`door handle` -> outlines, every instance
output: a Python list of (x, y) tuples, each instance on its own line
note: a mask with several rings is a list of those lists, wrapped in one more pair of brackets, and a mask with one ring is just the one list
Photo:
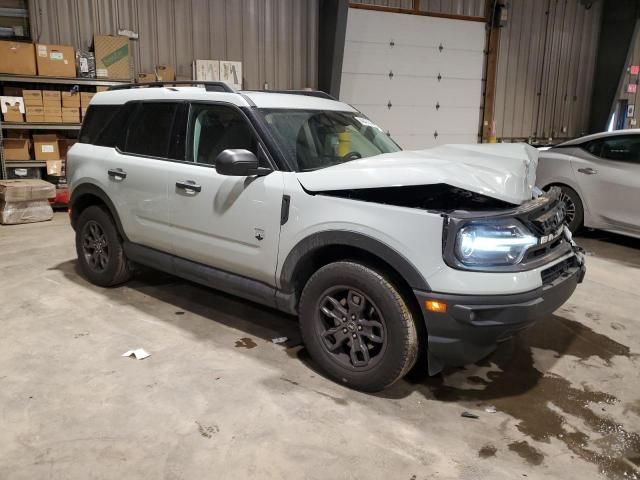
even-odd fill
[(589, 175), (597, 174), (597, 170), (596, 170), (592, 168), (580, 168), (579, 167), (578, 172)]
[(108, 176), (114, 179), (115, 180), (122, 180), (126, 178), (127, 174), (125, 171), (120, 168), (115, 168), (117, 169), (109, 169), (108, 172)]
[(202, 186), (198, 184), (191, 180), (185, 180), (183, 181), (176, 181), (175, 185), (177, 189), (183, 190), (186, 194), (194, 195), (202, 190)]

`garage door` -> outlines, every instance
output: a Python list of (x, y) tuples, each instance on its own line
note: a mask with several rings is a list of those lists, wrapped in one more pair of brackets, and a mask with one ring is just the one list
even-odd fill
[(478, 143), (485, 36), (485, 25), (480, 22), (448, 19), (356, 9), (350, 8), (348, 16), (340, 94), (340, 99), (358, 108), (384, 129), (405, 149), (419, 149), (445, 143)]

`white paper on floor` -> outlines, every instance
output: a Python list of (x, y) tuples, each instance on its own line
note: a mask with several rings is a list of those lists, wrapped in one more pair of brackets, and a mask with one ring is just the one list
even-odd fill
[(137, 348), (139, 349), (130, 350), (121, 355), (125, 357), (135, 356), (136, 360), (141, 360), (150, 356), (151, 354), (146, 351), (142, 348)]

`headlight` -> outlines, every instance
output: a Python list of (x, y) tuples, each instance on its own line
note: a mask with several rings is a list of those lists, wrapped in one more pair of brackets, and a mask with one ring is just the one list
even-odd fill
[(537, 244), (537, 238), (530, 233), (523, 225), (516, 221), (512, 220), (504, 223), (472, 224), (464, 227), (458, 232), (455, 245), (455, 254), (459, 261), (468, 266), (497, 266), (512, 265), (521, 261), (528, 248)]

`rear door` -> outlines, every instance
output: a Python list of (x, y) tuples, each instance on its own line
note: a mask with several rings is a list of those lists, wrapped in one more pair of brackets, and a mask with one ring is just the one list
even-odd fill
[(572, 161), (575, 177), (585, 196), (585, 200), (592, 215), (596, 217), (600, 225), (623, 230), (640, 231), (640, 135), (632, 135), (626, 134), (613, 136), (593, 141), (584, 146), (585, 153), (584, 158), (574, 157)]
[(219, 175), (215, 169), (215, 160), (218, 154), (226, 149), (246, 149), (255, 153), (261, 161), (261, 166), (273, 167), (264, 148), (246, 116), (235, 106), (211, 103), (195, 104), (190, 107), (187, 136), (187, 155), (185, 161), (170, 163), (168, 183), (169, 216), (174, 251), (178, 256), (222, 270), (261, 281), (274, 286), (280, 228), (280, 219), (283, 190), (282, 172), (275, 171), (265, 176), (240, 177)]
[(109, 195), (118, 210), (124, 231), (131, 242), (154, 248), (163, 251), (170, 252), (172, 247), (169, 237), (167, 185), (167, 161), (171, 156), (170, 152), (172, 133), (175, 118), (184, 104), (173, 102), (133, 102), (127, 105), (126, 115), (112, 120), (125, 122), (127, 126), (124, 134), (115, 140), (116, 146), (105, 159), (105, 173), (108, 177), (109, 187)]

